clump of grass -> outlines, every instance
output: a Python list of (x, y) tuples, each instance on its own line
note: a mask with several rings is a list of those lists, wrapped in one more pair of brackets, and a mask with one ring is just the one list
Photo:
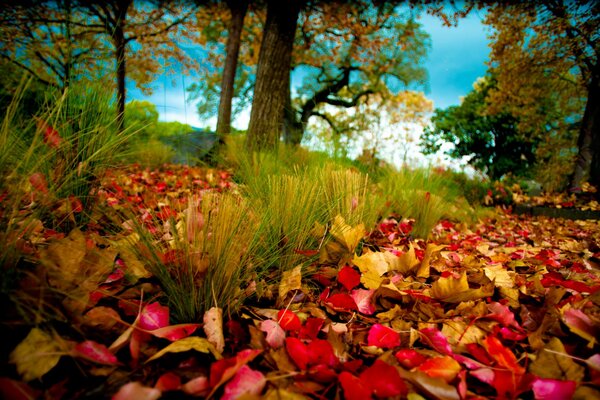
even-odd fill
[(449, 183), (440, 175), (429, 169), (421, 169), (397, 171), (390, 169), (383, 174), (379, 184), (379, 188), (387, 203), (383, 213), (388, 214), (395, 213), (407, 218), (415, 218), (412, 234), (416, 237), (427, 238), (438, 221), (443, 218), (449, 218), (462, 220), (467, 219), (473, 214), (473, 210), (466, 201), (462, 200), (460, 190)]
[(347, 223), (352, 226), (363, 224), (369, 227), (374, 225), (377, 219), (380, 207), (380, 199), (375, 191), (375, 187), (367, 175), (356, 170), (342, 167), (332, 163), (330, 163), (320, 168), (320, 182), (324, 189), (324, 207), (328, 208), (328, 216), (330, 221), (337, 215), (342, 216)]
[(173, 316), (179, 322), (199, 321), (206, 310), (213, 306), (221, 307), (227, 312), (235, 312), (247, 296), (244, 289), (253, 277), (253, 266), (248, 260), (250, 255), (249, 248), (256, 235), (256, 225), (246, 201), (241, 197), (232, 193), (205, 192), (201, 198), (195, 197), (190, 198), (187, 209), (163, 225), (156, 221), (152, 222), (164, 233), (159, 239), (142, 223), (134, 223), (135, 234), (129, 239), (133, 250), (140, 258), (145, 260), (148, 270), (156, 277), (164, 291)]

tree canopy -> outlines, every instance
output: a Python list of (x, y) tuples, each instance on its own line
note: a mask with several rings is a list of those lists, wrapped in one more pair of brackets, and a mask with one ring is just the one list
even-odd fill
[(488, 174), (490, 178), (496, 180), (509, 173), (519, 176), (527, 176), (535, 162), (536, 148), (540, 139), (520, 130), (519, 126), (520, 122), (519, 118), (506, 112), (500, 112), (491, 115), (487, 115), (487, 101), (490, 91), (495, 90), (496, 82), (492, 76), (487, 76), (475, 82), (473, 90), (463, 98), (460, 105), (436, 110), (431, 120), (432, 125), (426, 128), (421, 138), (422, 147), (425, 154), (433, 154), (440, 150), (444, 141), (452, 144), (451, 148), (447, 150), (447, 154), (454, 158), (469, 157), (468, 163), (475, 168)]

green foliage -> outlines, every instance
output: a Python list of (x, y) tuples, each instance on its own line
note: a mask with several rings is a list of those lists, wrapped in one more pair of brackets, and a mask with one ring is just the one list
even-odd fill
[(530, 176), (532, 167), (536, 161), (535, 150), (539, 140), (533, 138), (529, 135), (520, 131), (518, 127), (519, 121), (513, 116), (507, 113), (491, 115), (486, 115), (486, 97), (495, 84), (495, 80), (491, 77), (486, 77), (476, 83), (473, 90), (464, 98), (459, 106), (451, 106), (444, 110), (438, 108), (432, 118), (433, 127), (425, 128), (422, 138), (422, 145), (425, 154), (432, 154), (440, 150), (442, 143), (447, 142), (452, 143), (453, 147), (446, 152), (449, 156), (458, 159), (467, 156), (471, 157), (469, 163), (475, 168), (488, 174), (491, 179), (499, 179), (504, 175), (510, 172), (518, 176)]

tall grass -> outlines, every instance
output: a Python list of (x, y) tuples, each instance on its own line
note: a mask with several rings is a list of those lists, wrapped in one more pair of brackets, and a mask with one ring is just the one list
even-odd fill
[[(73, 86), (63, 93), (48, 91), (45, 95), (44, 107), (34, 115), (25, 116), (25, 111), (17, 112), (30, 81), (24, 79), (16, 92), (0, 127), (0, 257), (3, 292), (11, 297), (17, 279), (25, 272), (23, 267), (36, 263), (31, 244), (43, 239), (43, 229), (54, 229), (65, 233), (89, 220), (94, 203), (93, 193), (105, 169), (110, 166), (129, 134), (117, 132), (110, 97), (98, 88)], [(13, 302), (22, 309), (37, 306), (24, 304), (24, 299), (12, 296)]]
[(384, 214), (395, 213), (407, 218), (414, 218), (413, 235), (420, 238), (427, 238), (438, 221), (443, 218), (468, 219), (474, 212), (471, 206), (462, 198), (462, 194), (459, 188), (451, 183), (443, 176), (430, 169), (417, 169), (396, 171), (388, 168), (382, 175), (378, 185), (382, 195), (386, 201), (387, 205), (384, 209)]
[(156, 277), (165, 293), (165, 297), (175, 320), (181, 322), (199, 321), (206, 310), (213, 306), (221, 307), (228, 312), (235, 312), (249, 294), (244, 289), (254, 277), (254, 264), (249, 261), (251, 243), (256, 242), (257, 224), (244, 198), (232, 193), (205, 192), (201, 197), (189, 197), (188, 207), (176, 217), (163, 224), (157, 220), (152, 222), (163, 234), (158, 239), (145, 223), (139, 222), (134, 223), (135, 233), (128, 239), (132, 250), (140, 259), (144, 259), (147, 268)]

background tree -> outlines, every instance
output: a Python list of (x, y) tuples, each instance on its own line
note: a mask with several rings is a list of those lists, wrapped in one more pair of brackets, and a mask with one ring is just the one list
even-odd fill
[[(555, 0), (527, 2), (491, 2), (485, 22), (494, 29), (492, 36), (491, 66), (497, 79), (497, 87), (490, 92), (488, 112), (492, 113), (504, 108), (512, 114), (518, 116), (521, 124), (542, 127), (536, 133), (543, 137), (549, 133), (557, 137), (569, 136), (568, 130), (576, 124), (579, 128), (577, 144), (578, 151), (571, 181), (571, 188), (578, 188), (587, 176), (593, 184), (600, 185), (600, 4), (596, 1), (574, 1)], [(548, 114), (553, 115), (550, 131), (546, 122)], [(544, 104), (551, 104), (550, 109), (545, 109)]]
[[(110, 1), (80, 1), (79, 5), (87, 10), (93, 19), (88, 23), (110, 38), (114, 50), (117, 90), (117, 122), (120, 129), (124, 127), (124, 116), (126, 96), (125, 80), (127, 75), (126, 59), (132, 60), (130, 77), (141, 87), (152, 80), (156, 75), (162, 63), (168, 64), (171, 57), (186, 68), (192, 68), (191, 60), (182, 49), (173, 44), (177, 42), (171, 38), (184, 39), (189, 38), (188, 29), (182, 28), (182, 23), (188, 20), (194, 13), (195, 7), (183, 7), (182, 3), (157, 1), (135, 2), (131, 0), (114, 0)], [(128, 50), (132, 56), (127, 57)]]
[(524, 177), (530, 175), (530, 170), (536, 161), (535, 152), (540, 138), (520, 131), (518, 118), (506, 112), (501, 112), (491, 115), (486, 114), (486, 102), (490, 91), (494, 89), (496, 83), (493, 77), (486, 76), (475, 83), (472, 91), (463, 98), (459, 106), (451, 106), (445, 109), (436, 109), (431, 121), (432, 125), (425, 128), (421, 138), (421, 146), (425, 154), (434, 154), (440, 150), (444, 142), (450, 142), (453, 146), (445, 153), (458, 160), (469, 156), (468, 164), (485, 173), (492, 179), (496, 180), (508, 173)]
[(408, 100), (413, 99), (412, 92), (405, 90), (424, 86), (427, 79), (427, 72), (422, 66), (429, 43), (427, 34), (420, 29), (420, 25), (415, 21), (416, 11), (406, 6), (402, 7), (386, 2), (359, 1), (336, 3), (323, 2), (309, 8), (302, 14), (299, 32), (296, 39), (295, 66), (306, 72), (294, 100), (290, 100), (286, 117), (286, 142), (299, 145), (312, 116), (324, 121), (332, 131), (341, 134), (346, 130), (347, 120), (341, 125), (331, 114), (338, 114), (337, 109), (353, 110), (346, 115), (355, 117), (354, 129), (367, 129), (367, 125), (360, 126), (361, 114), (356, 111), (368, 96), (378, 94), (377, 103), (383, 102), (381, 96), (397, 97), (391, 100), (403, 102), (397, 98), (398, 94), (408, 94)]
[(45, 85), (65, 89), (74, 78), (81, 80), (89, 79), (93, 76), (95, 81), (102, 79), (103, 73), (98, 67), (98, 61), (106, 58), (108, 50), (93, 28), (81, 23), (87, 17), (69, 0), (59, 1), (12, 2), (2, 1), (0, 5), (0, 31), (4, 39), (0, 42), (0, 57), (23, 71), (27, 71), (39, 82)]
[(246, 142), (246, 147), (251, 150), (258, 150), (275, 148), (283, 128), (284, 110), (289, 91), (293, 44), (298, 18), (303, 0), (293, 0), (289, 2), (283, 2), (276, 0), (267, 0), (267, 15), (260, 49), (256, 80)]

